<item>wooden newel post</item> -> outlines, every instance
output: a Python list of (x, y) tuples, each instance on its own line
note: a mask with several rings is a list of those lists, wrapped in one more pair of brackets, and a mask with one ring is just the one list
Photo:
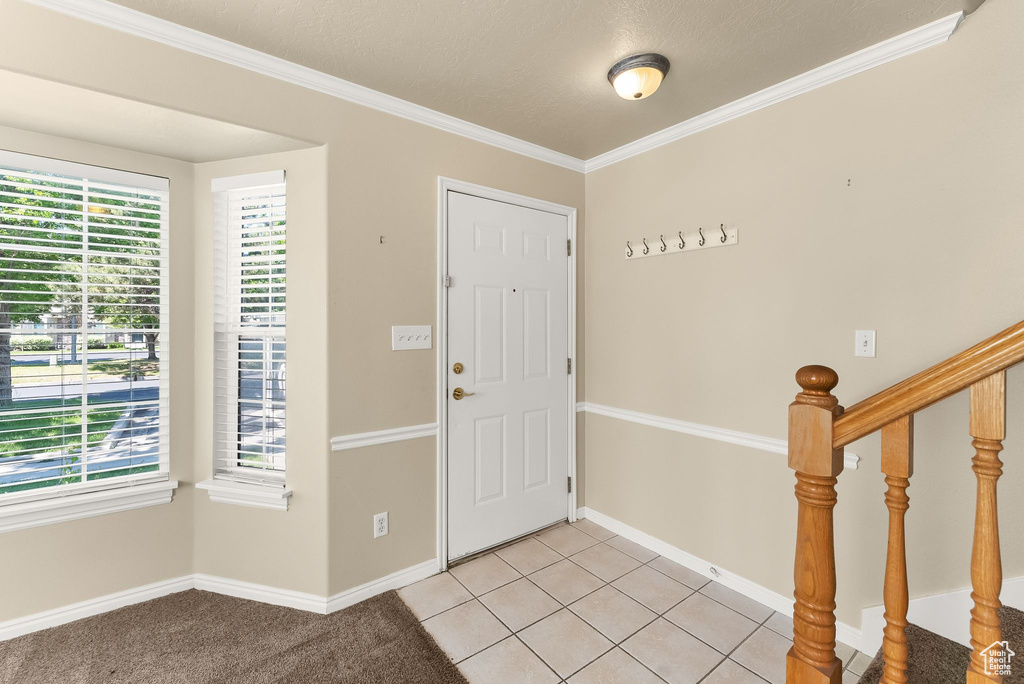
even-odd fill
[(843, 410), (831, 392), (840, 380), (835, 370), (822, 366), (805, 366), (797, 372), (796, 379), (802, 390), (790, 406), (789, 419), (789, 466), (796, 471), (796, 497), (798, 501), (798, 521), (794, 576), (794, 641), (787, 657), (787, 684), (841, 684), (842, 664), (835, 654), (835, 604), (836, 582), (833, 528), (833, 509), (837, 501), (835, 488), (837, 477), (843, 468), (843, 449), (833, 449), (833, 423)]

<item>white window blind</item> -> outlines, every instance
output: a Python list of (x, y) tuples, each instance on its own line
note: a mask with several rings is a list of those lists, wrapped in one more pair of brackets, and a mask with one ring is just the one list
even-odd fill
[(215, 295), (214, 318), (215, 340), (215, 478), (280, 486), (285, 484), (286, 314), (286, 196), (283, 171), (215, 181)]
[(161, 178), (0, 151), (0, 506), (25, 500), (168, 477), (168, 353), (167, 262), (168, 180)]

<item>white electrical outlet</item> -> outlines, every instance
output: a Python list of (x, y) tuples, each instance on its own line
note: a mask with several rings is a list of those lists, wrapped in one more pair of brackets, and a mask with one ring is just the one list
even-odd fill
[(855, 333), (855, 356), (860, 357), (866, 357), (873, 358), (876, 356), (875, 349), (875, 330), (857, 330)]
[(374, 516), (374, 539), (388, 534), (388, 512), (383, 512)]

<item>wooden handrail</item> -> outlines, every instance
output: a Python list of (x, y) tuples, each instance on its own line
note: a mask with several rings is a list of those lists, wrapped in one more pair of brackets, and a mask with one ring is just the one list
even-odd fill
[(992, 374), (1024, 361), (1024, 320), (973, 347), (910, 378), (851, 406), (834, 423), (833, 448), (839, 449), (901, 418), (915, 413), (976, 383)]
[(832, 392), (840, 379), (833, 369), (815, 365), (799, 368), (795, 378), (801, 390), (789, 408), (788, 461), (796, 476), (797, 522), (794, 576), (793, 646), (786, 655), (786, 684), (842, 684), (842, 664), (836, 654), (836, 578), (833, 510), (837, 503), (836, 486), (843, 467), (843, 449), (848, 443), (881, 429), (881, 467), (888, 488), (884, 499), (889, 512), (888, 544), (884, 583), (885, 623), (882, 648), (884, 661), (880, 684), (906, 684), (908, 677), (907, 609), (909, 604), (904, 519), (909, 507), (908, 487), (913, 470), (914, 413), (970, 386), (970, 433), (976, 453), (972, 461), (977, 481), (975, 528), (971, 562), (972, 599), (975, 605), (970, 614), (971, 660), (965, 674), (966, 684), (1002, 684), (1005, 673), (992, 668), (990, 649), (1004, 642), (999, 614), (1002, 577), (997, 504), (997, 484), (1003, 468), (999, 455), (1005, 438), (1006, 396), (1006, 368), (1024, 361), (1024, 321), (969, 349), (843, 411)]

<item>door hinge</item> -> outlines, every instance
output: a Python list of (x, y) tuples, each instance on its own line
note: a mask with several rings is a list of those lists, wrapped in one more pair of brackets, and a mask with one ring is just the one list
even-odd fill
[(449, 288), (451, 285), (451, 276), (446, 274), (443, 279), (443, 284), (445, 288)]
[(570, 475), (567, 479), (567, 491), (568, 493), (572, 493), (572, 479)]
[(571, 256), (572, 252), (572, 246), (571, 239), (567, 239), (567, 256)]
[(567, 374), (571, 375), (572, 371), (572, 359), (568, 357), (567, 362)]

